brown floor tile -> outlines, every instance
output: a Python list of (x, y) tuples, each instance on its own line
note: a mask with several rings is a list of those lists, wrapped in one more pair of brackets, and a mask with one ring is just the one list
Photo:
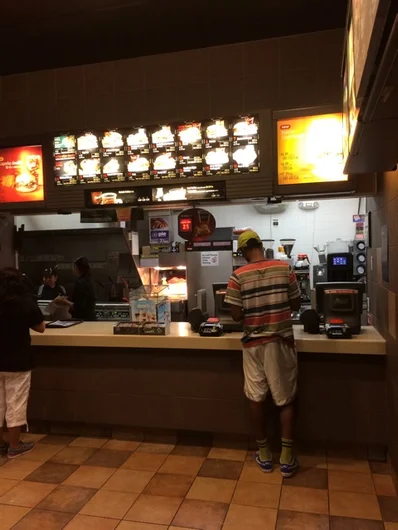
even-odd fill
[(104, 485), (102, 489), (106, 490), (117, 491), (128, 493), (141, 493), (153, 477), (154, 473), (152, 472), (118, 469)]
[(156, 474), (152, 479), (143, 492), (146, 494), (156, 495), (181, 498), (186, 496), (195, 478), (182, 475)]
[(247, 454), (247, 450), (239, 449), (229, 449), (223, 448), (213, 447), (209, 453), (208, 458), (244, 462), (246, 459)]
[(281, 491), (281, 486), (277, 485), (267, 484), (239, 481), (233, 497), (232, 504), (235, 504), (251, 506), (267, 508), (278, 508)]
[(21, 460), (31, 460), (43, 462), (47, 461), (58, 453), (62, 450), (62, 446), (57, 445), (41, 444), (36, 444), (35, 448), (29, 453), (20, 457)]
[(369, 462), (372, 473), (379, 474), (391, 474), (391, 469), (389, 463), (385, 462), (371, 462), (373, 461)]
[(73, 515), (59, 512), (53, 512), (34, 509), (27, 514), (17, 525), (13, 527), (13, 530), (62, 530), (68, 522), (72, 519)]
[(57, 445), (66, 446), (72, 443), (76, 438), (75, 436), (52, 435), (51, 435), (51, 434), (46, 436), (39, 441), (40, 444), (44, 444)]
[(78, 466), (69, 465), (63, 464), (56, 464), (48, 462), (43, 464), (37, 469), (32, 473), (26, 477), (26, 481), (48, 483), (55, 484), (59, 484), (63, 482), (75, 472), (78, 470)]
[(301, 467), (304, 468), (309, 467), (313, 467), (319, 469), (327, 469), (327, 464), (326, 455), (321, 453), (320, 455), (304, 455), (300, 454), (298, 457), (299, 462)]
[(52, 484), (47, 484), (27, 482), (21, 482), (7, 493), (0, 498), (0, 503), (3, 504), (18, 506), (29, 508), (33, 508), (38, 504), (54, 490), (56, 486)]
[(103, 447), (103, 449), (109, 450), (113, 450), (128, 451), (131, 453), (135, 451), (140, 446), (140, 442), (132, 441), (128, 441), (112, 439), (107, 442)]
[(280, 505), (280, 509), (309, 513), (328, 514), (328, 494), (327, 490), (316, 489), (290, 486), (283, 486), (282, 491)]
[(122, 466), (127, 460), (131, 455), (131, 451), (111, 450), (100, 449), (91, 457), (85, 462), (86, 466), (106, 467), (113, 468), (118, 468)]
[(359, 518), (366, 519), (381, 520), (381, 515), (376, 495), (329, 491), (330, 503), (330, 515), (345, 517)]
[(157, 472), (168, 456), (165, 454), (145, 453), (141, 452), (134, 452), (122, 466), (123, 469), (129, 469), (139, 471), (150, 471)]
[(169, 525), (172, 521), (176, 513), (182, 502), (182, 498), (172, 498), (163, 496), (145, 495), (141, 495), (133, 505), (125, 517), (126, 520), (147, 523)]
[(165, 454), (167, 455), (171, 453), (175, 447), (175, 445), (173, 444), (157, 443), (143, 443), (138, 447), (137, 452), (152, 453), (161, 454)]
[(331, 516), (330, 519), (330, 530), (384, 530), (383, 522), (379, 521), (359, 519), (352, 518)]
[[(169, 530), (192, 530), (192, 529), (185, 527), (175, 526), (171, 526), (170, 525)], [(157, 529), (152, 529), (155, 530)], [(143, 528), (142, 530), (144, 530)]]
[(201, 446), (180, 445), (176, 445), (171, 454), (173, 455), (188, 456), (207, 457), (210, 451), (211, 447)]
[(197, 477), (188, 493), (187, 498), (192, 499), (206, 501), (226, 503), (230, 503), (237, 483), (237, 481), (232, 480), (209, 478), (201, 477)]
[(77, 447), (86, 447), (98, 449), (103, 447), (108, 441), (108, 439), (106, 438), (96, 438), (82, 437), (78, 437), (80, 438), (76, 438), (73, 442), (71, 442), (70, 446)]
[(23, 433), (21, 436), (23, 442), (31, 442), (38, 443), (43, 439), (44, 439), (46, 435), (44, 434), (43, 434)]
[(357, 493), (375, 494), (375, 490), (372, 478), (372, 475), (363, 473), (353, 473), (345, 471), (328, 471), (329, 481), (329, 489), (335, 491)]
[(330, 458), (328, 457), (327, 461), (329, 470), (342, 471), (364, 473), (370, 473), (370, 469), (369, 462), (365, 460), (358, 460), (346, 458)]
[(385, 530), (398, 530), (398, 523), (389, 522), (385, 522), (384, 524)]
[(294, 476), (283, 481), (284, 485), (303, 487), (319, 489), (328, 489), (328, 473), (325, 469), (307, 468), (300, 468)]
[(50, 462), (55, 463), (63, 464), (80, 465), (84, 464), (96, 451), (96, 449), (89, 448), (71, 447), (66, 447), (63, 449), (53, 457), (51, 458)]
[(277, 510), (265, 508), (252, 507), (236, 505), (231, 505), (228, 512), (223, 528), (223, 530), (274, 530), (277, 516)]
[(77, 514), (95, 494), (97, 490), (93, 489), (67, 486), (59, 486), (37, 506), (39, 509)]
[(8, 462), (0, 468), (0, 479), (4, 478), (6, 479), (23, 480), (42, 465), (42, 463), (38, 461), (31, 461), (23, 460), (17, 459), (19, 460), (13, 460)]
[(329, 517), (325, 515), (304, 513), (279, 510), (277, 519), (276, 530), (329, 530)]
[(114, 530), (120, 522), (118, 520), (102, 518), (80, 515), (76, 515), (69, 523), (64, 530)]
[(6, 493), (19, 483), (19, 481), (18, 480), (6, 479), (0, 479), (0, 496), (4, 495)]
[(0, 456), (0, 467), (2, 466), (8, 462), (9, 462), (8, 458), (5, 456)]
[(74, 472), (64, 483), (64, 485), (70, 486), (91, 488), (98, 489), (102, 487), (109, 478), (113, 475), (116, 470), (111, 468), (96, 467), (90, 466), (82, 466)]
[(241, 462), (231, 461), (227, 460), (211, 459), (206, 459), (203, 464), (198, 474), (200, 476), (206, 477), (227, 479), (234, 480), (238, 480), (240, 476), (243, 465)]
[(240, 480), (244, 481), (253, 482), (257, 482), (273, 484), (282, 484), (282, 477), (279, 471), (280, 470), (275, 467), (272, 473), (265, 473), (261, 471), (257, 465), (253, 462), (246, 462), (243, 467), (241, 475)]
[(392, 477), (389, 475), (378, 474), (374, 474), (373, 477), (375, 487), (377, 495), (385, 496), (389, 496), (396, 497), (397, 493), (394, 485)]
[(191, 476), (196, 476), (198, 473), (205, 460), (203, 457), (186, 456), (174, 455), (170, 455), (165, 461), (157, 473), (179, 474)]
[(14, 527), (14, 525), (29, 513), (30, 509), (20, 507), (4, 505), (0, 505), (0, 526), (1, 530), (9, 530)]
[(378, 498), (381, 512), (383, 521), (388, 522), (393, 522), (398, 523), (398, 498), (383, 496), (379, 496)]
[(87, 515), (99, 517), (119, 519), (124, 518), (128, 511), (136, 500), (138, 496), (137, 494), (99, 490), (92, 498), (79, 512), (82, 515)]
[(193, 528), (200, 530), (220, 530), (225, 518), (228, 508), (228, 504), (191, 500), (185, 500), (178, 511), (176, 516), (173, 521), (173, 525), (178, 526)]
[(367, 448), (365, 444), (349, 443), (330, 443), (327, 453), (327, 456), (331, 458), (342, 458), (346, 459), (367, 460)]
[[(173, 528), (166, 525), (161, 525), (149, 523), (135, 522), (126, 521), (122, 521), (118, 527), (117, 526), (117, 530), (165, 530)], [(187, 529), (190, 530), (192, 529)]]

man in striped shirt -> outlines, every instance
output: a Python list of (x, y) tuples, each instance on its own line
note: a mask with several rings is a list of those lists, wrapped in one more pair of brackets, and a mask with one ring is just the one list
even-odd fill
[(244, 391), (250, 402), (250, 414), (256, 433), (256, 438), (259, 449), (255, 456), (255, 461), (264, 472), (272, 472), (272, 455), (268, 447), (265, 426), (264, 402), (269, 390), (275, 403), (280, 409), (282, 436), (282, 451), (280, 460), (281, 472), (284, 477), (291, 477), (298, 470), (298, 463), (292, 454), (294, 409), (293, 404), (297, 390), (297, 356), (294, 344), (291, 311), (298, 311), (300, 307), (300, 291), (295, 275), (288, 263), (278, 260), (265, 260), (262, 242), (257, 233), (248, 229), (239, 236), (238, 247), (248, 264), (236, 270), (230, 278), (225, 299), (226, 303), (230, 304), (233, 319), (237, 321), (243, 320), (244, 334), (242, 338), (243, 350), (243, 365), (245, 381)]

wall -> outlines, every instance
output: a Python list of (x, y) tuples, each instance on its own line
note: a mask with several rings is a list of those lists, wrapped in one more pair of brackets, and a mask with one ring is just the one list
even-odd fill
[[(367, 211), (371, 212), (371, 248), (368, 252), (368, 275), (370, 302), (370, 309), (375, 327), (381, 332), (387, 341), (387, 420), (389, 451), (395, 470), (398, 474), (398, 342), (397, 337), (398, 321), (397, 317), (398, 277), (398, 171), (379, 175), (379, 191), (377, 196), (367, 199)], [(389, 234), (388, 248), (389, 254), (389, 281), (384, 281), (382, 273), (382, 254), (381, 250), (382, 244), (381, 231), (383, 226), (387, 226)]]

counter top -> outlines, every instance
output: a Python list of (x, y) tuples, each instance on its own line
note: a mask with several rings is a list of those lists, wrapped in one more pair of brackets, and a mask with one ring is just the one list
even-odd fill
[[(32, 346), (57, 346), (90, 347), (144, 348), (200, 350), (241, 350), (240, 333), (230, 333), (220, 337), (201, 337), (190, 330), (190, 324), (183, 322), (171, 322), (171, 333), (166, 336), (126, 336), (113, 334), (114, 322), (85, 322), (67, 329), (48, 329), (43, 335), (32, 332)], [(294, 333), (298, 352), (340, 354), (386, 355), (386, 343), (382, 336), (371, 326), (363, 327), (360, 335), (355, 336), (351, 339), (329, 339), (324, 335), (311, 335), (304, 332), (302, 326), (294, 326)]]

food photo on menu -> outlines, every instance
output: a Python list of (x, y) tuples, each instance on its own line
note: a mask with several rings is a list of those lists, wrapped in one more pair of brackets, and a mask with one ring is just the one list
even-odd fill
[(206, 139), (213, 140), (225, 138), (228, 138), (228, 129), (225, 120), (214, 120), (205, 127), (205, 135)]
[(137, 130), (127, 135), (126, 140), (129, 154), (131, 151), (140, 150), (142, 151), (145, 146), (147, 148), (145, 152), (149, 152), (149, 138), (147, 132), (145, 128), (137, 128)]
[(98, 137), (92, 133), (86, 133), (77, 138), (78, 160), (79, 158), (78, 170), (78, 174), (81, 181), (99, 182), (101, 179), (101, 170), (100, 155)]
[(43, 171), (42, 146), (27, 146), (2, 149), (0, 151), (0, 203), (29, 202), (40, 201), (44, 201), (44, 182)]
[(104, 181), (109, 181), (113, 182), (117, 181), (121, 182), (125, 180), (125, 160), (123, 156), (116, 156), (109, 158), (104, 158), (103, 161), (102, 172)]
[(76, 184), (77, 180), (77, 168), (76, 155), (77, 151), (76, 146), (76, 137), (73, 135), (62, 135), (54, 138), (53, 143), (53, 154), (54, 160), (55, 180), (57, 185), (61, 185)]
[(99, 147), (98, 140), (97, 136), (91, 133), (86, 133), (77, 138), (77, 145), (78, 151), (80, 156), (85, 153), (98, 153), (99, 157)]
[(250, 172), (255, 172), (259, 170), (258, 131), (258, 119), (253, 116), (245, 116), (232, 123), (233, 138), (232, 145), (233, 170), (235, 174)]
[(155, 129), (152, 133), (152, 142), (154, 153), (158, 147), (166, 146), (170, 146), (175, 148), (175, 138), (174, 133), (170, 125), (164, 125), (159, 128)]
[(207, 175), (222, 174), (226, 174), (230, 172), (230, 165), (229, 150), (226, 148), (218, 147), (212, 150), (206, 151), (205, 156), (205, 172)]
[(149, 157), (138, 154), (132, 154), (128, 156), (127, 170), (129, 178), (134, 177), (138, 179), (150, 179), (150, 162)]
[(177, 129), (178, 135), (178, 172), (180, 177), (189, 176), (203, 176), (203, 145), (202, 138), (201, 123), (196, 122), (179, 125)]
[(113, 130), (109, 130), (104, 133), (102, 137), (101, 142), (103, 150), (103, 157), (112, 156), (124, 156), (124, 141), (123, 136), (120, 132)]
[(248, 116), (241, 119), (233, 124), (233, 135), (237, 137), (245, 137), (249, 139), (253, 137), (257, 137), (258, 133), (258, 124), (256, 118), (252, 116)]
[(123, 200), (119, 198), (117, 192), (108, 192), (96, 191), (91, 193), (91, 200), (93, 205), (107, 206), (114, 205), (123, 205)]

